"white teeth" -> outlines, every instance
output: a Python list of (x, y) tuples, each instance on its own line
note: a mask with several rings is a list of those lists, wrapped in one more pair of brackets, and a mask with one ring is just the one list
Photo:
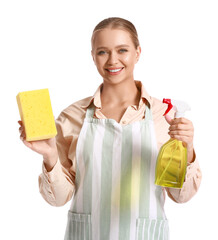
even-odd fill
[(109, 72), (117, 72), (121, 70), (122, 68), (118, 69), (110, 70), (108, 69)]

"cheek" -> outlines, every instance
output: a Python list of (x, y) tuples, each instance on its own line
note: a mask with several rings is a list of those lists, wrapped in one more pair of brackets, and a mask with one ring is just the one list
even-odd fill
[(100, 58), (96, 58), (95, 63), (97, 69), (101, 76), (103, 74), (104, 70), (103, 71), (104, 66), (104, 62), (105, 62), (103, 58), (98, 59)]
[(96, 63), (95, 61), (97, 67), (99, 68), (103, 66), (104, 65), (106, 60), (104, 59), (106, 58), (100, 57), (102, 58), (97, 57), (96, 59)]
[(128, 55), (124, 55), (122, 58), (124, 62), (128, 63), (129, 61), (130, 63), (131, 57)]
[(131, 57), (132, 58), (129, 57), (125, 59), (125, 64), (128, 68), (133, 69), (134, 69), (135, 63), (134, 59)]
[(124, 61), (127, 66), (128, 64), (130, 68), (131, 65), (134, 69), (135, 62), (136, 63), (135, 59), (135, 55), (131, 54), (132, 55), (128, 55), (124, 56), (123, 61), (123, 63)]

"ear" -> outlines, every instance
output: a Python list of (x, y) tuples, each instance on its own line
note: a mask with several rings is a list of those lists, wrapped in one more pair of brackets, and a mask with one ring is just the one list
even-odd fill
[(139, 59), (141, 54), (141, 47), (139, 45), (136, 50), (136, 61), (137, 63)]

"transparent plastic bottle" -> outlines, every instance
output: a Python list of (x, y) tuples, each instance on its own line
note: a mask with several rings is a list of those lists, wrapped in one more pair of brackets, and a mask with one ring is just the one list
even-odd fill
[[(158, 155), (156, 166), (155, 184), (165, 187), (178, 188), (182, 188), (186, 172), (187, 162), (187, 148), (183, 146), (183, 142), (176, 139), (171, 139), (165, 143), (161, 148)], [(190, 110), (190, 107), (185, 103), (181, 101), (172, 100), (168, 99), (164, 99), (163, 102), (168, 104), (168, 108), (164, 115), (166, 115), (172, 108), (176, 111), (175, 114), (175, 118), (179, 118), (184, 116), (185, 111)]]

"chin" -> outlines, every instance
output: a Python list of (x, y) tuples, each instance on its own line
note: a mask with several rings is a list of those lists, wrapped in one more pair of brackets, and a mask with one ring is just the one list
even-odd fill
[(120, 78), (110, 78), (112, 79), (107, 78), (103, 78), (103, 82), (106, 82), (114, 85), (122, 83), (126, 81), (128, 81), (128, 79)]

